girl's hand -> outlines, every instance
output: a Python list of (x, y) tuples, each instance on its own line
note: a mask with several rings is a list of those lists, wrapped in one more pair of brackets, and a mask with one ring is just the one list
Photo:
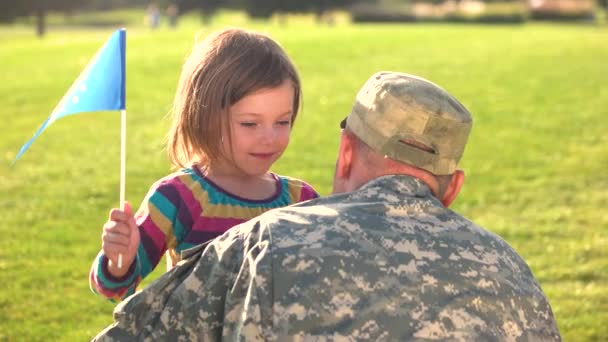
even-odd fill
[[(108, 267), (109, 272), (115, 277), (120, 277), (127, 273), (128, 270), (135, 258), (140, 240), (140, 234), (134, 218), (130, 204), (125, 201), (123, 210), (115, 208), (110, 211), (109, 220), (103, 225), (102, 242), (102, 251), (109, 260)], [(119, 254), (122, 254), (122, 267), (118, 269), (118, 262)]]

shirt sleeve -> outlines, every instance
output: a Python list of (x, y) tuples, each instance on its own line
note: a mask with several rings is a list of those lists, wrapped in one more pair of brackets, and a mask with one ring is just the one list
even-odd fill
[(136, 258), (125, 275), (118, 278), (111, 275), (108, 270), (108, 258), (100, 251), (94, 261), (90, 271), (89, 279), (90, 287), (93, 292), (101, 295), (113, 302), (119, 302), (124, 298), (134, 293), (136, 287), (140, 280), (139, 277), (139, 264)]
[[(140, 234), (140, 241), (136, 257), (127, 274), (120, 278), (113, 277), (108, 270), (108, 260), (101, 251), (95, 259), (90, 271), (89, 281), (92, 291), (105, 297), (116, 303), (134, 293), (138, 285), (147, 275), (153, 271), (168, 248), (174, 248), (178, 242), (176, 235), (182, 237), (183, 229), (177, 219), (177, 211), (181, 207), (179, 193), (175, 186), (169, 182), (159, 181), (152, 186), (135, 217)], [(176, 234), (176, 227), (180, 233)]]
[(312, 199), (318, 198), (320, 196), (319, 195), (311, 185), (305, 182), (303, 182), (300, 197), (300, 202)]

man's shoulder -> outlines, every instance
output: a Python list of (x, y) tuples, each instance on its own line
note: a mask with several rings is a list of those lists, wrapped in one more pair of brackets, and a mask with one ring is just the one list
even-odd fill
[(353, 203), (349, 203), (345, 198), (344, 194), (339, 194), (313, 198), (312, 200), (295, 203), (287, 206), (272, 209), (264, 213), (257, 217), (259, 219), (264, 219), (265, 222), (276, 222), (271, 218), (281, 218), (280, 222), (284, 223), (293, 220), (297, 222), (301, 222), (296, 217), (315, 217), (329, 219), (332, 217), (336, 217), (347, 208), (355, 204)]

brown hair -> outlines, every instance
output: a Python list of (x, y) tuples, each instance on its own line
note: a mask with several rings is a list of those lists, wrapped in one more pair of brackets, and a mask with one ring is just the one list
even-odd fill
[(192, 52), (184, 64), (176, 93), (172, 111), (172, 123), (167, 140), (167, 150), (170, 161), (176, 167), (184, 167), (193, 162), (207, 164), (221, 156), (221, 141), (223, 129), (228, 127), (229, 107), (247, 95), (260, 89), (277, 87), (287, 80), (293, 84), (294, 92), (292, 126), (300, 106), (301, 84), (295, 67), (283, 49), (271, 38), (260, 33), (238, 29), (226, 29), (210, 35), (194, 47)]

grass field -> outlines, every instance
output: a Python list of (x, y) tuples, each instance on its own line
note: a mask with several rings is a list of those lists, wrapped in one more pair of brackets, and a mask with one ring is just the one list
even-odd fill
[[(304, 107), (293, 132), (291, 146), (274, 170), (308, 180), (324, 195), (330, 191), (339, 130), (338, 123), (349, 111), (356, 91), (373, 71), (396, 70), (413, 73), (437, 82), (461, 100), (474, 113), (475, 125), (462, 165), (468, 178), (453, 208), (507, 240), (527, 260), (549, 298), (563, 336), (567, 341), (595, 341), (608, 339), (608, 208), (608, 118), (608, 27), (561, 25), (485, 26), (469, 25), (353, 25), (318, 26), (305, 19), (291, 20), (285, 28), (273, 22), (250, 22), (240, 15), (224, 14), (211, 28), (233, 25), (265, 30), (282, 43), (299, 68), (304, 86)], [(94, 113), (65, 117), (48, 128), (14, 167), (8, 167), (22, 144), (33, 134), (114, 28), (81, 29), (54, 26), (43, 40), (34, 37), (34, 28), (17, 25), (0, 28), (0, 159), (0, 341), (87, 340), (112, 322), (113, 305), (90, 293), (87, 277), (91, 261), (100, 247), (100, 232), (109, 208), (118, 205), (119, 175), (119, 113)], [(168, 125), (165, 115), (169, 110), (181, 65), (199, 28), (198, 19), (190, 18), (175, 31), (164, 28), (153, 32), (135, 23), (127, 29), (127, 107), (128, 113), (127, 198), (137, 206), (154, 180), (170, 172), (162, 142)]]

